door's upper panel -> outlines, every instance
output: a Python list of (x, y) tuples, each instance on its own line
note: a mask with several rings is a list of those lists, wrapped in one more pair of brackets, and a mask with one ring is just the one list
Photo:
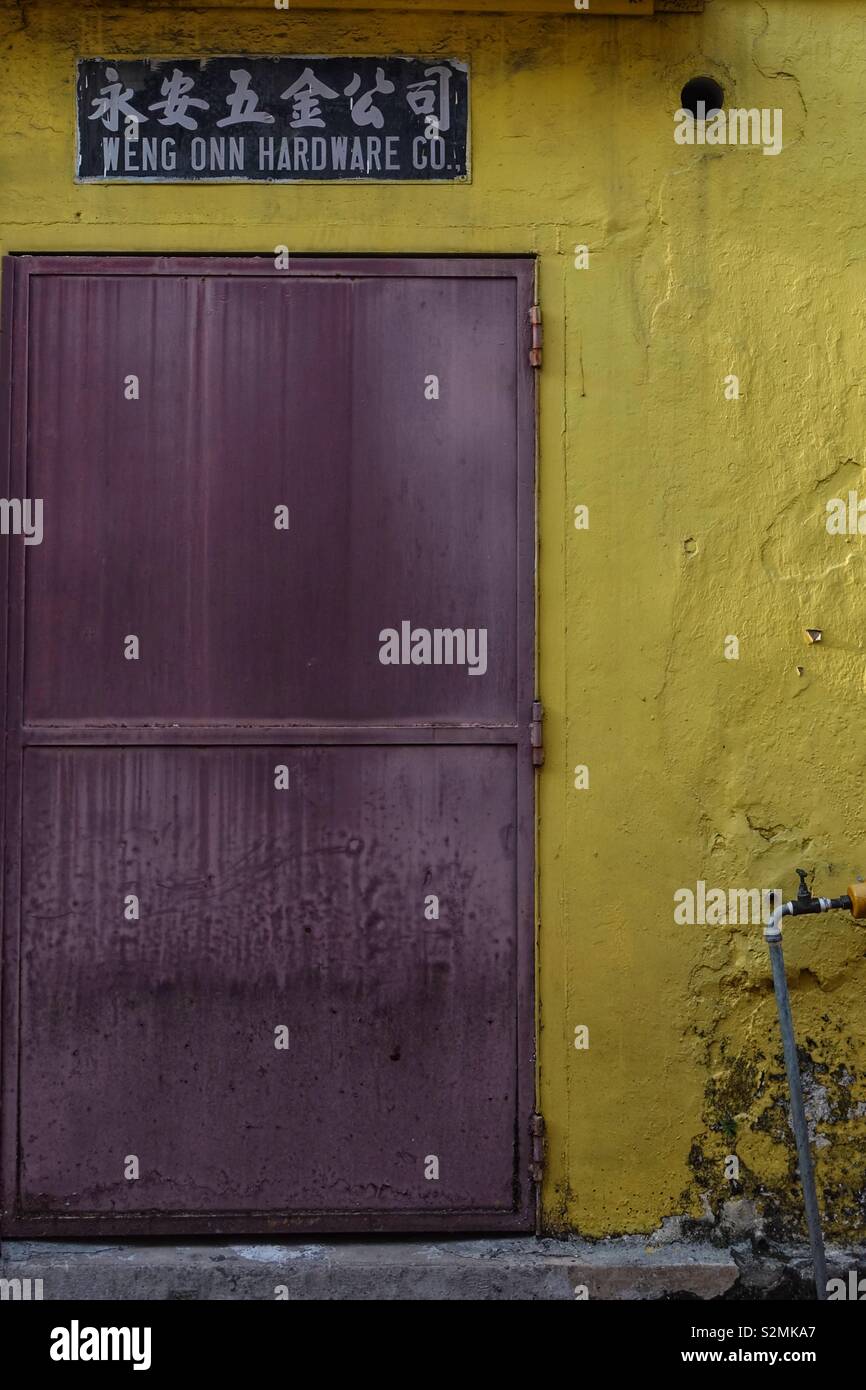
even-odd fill
[(513, 278), (426, 276), (353, 278), (70, 273), (31, 277), (26, 495), (44, 500), (44, 540), (26, 551), (24, 718), (26, 723), (343, 722), (517, 722), (516, 652), (517, 412), (516, 292)]

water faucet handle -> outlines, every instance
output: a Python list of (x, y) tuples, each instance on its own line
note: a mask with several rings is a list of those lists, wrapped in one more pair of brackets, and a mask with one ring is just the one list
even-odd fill
[(808, 871), (803, 869), (797, 868), (796, 872), (800, 880), (797, 896), (799, 900), (810, 900), (812, 896), (807, 881)]

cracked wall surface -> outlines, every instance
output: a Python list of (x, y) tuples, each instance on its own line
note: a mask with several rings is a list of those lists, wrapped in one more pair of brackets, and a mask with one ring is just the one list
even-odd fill
[[(816, 892), (838, 894), (866, 864), (861, 773), (866, 669), (863, 536), (827, 533), (826, 501), (866, 489), (864, 315), (866, 301), (864, 87), (866, 28), (857, 0), (708, 0), (704, 11), (631, 19), (509, 14), (275, 11), (267, 7), (22, 4), (0, 6), (0, 234), (3, 251), (113, 251), (382, 253), (537, 254), (545, 330), (539, 429), (539, 686), (548, 716), (539, 819), (540, 1097), (548, 1128), (547, 1225), (593, 1235), (651, 1231), (673, 1215), (715, 1224), (728, 1202), (748, 1201), (769, 1231), (796, 1234), (800, 1215), (770, 972), (759, 924), (676, 924), (673, 894), (696, 885), (793, 890), (795, 865), (814, 871)], [(244, 52), (441, 54), (469, 59), (472, 70), (473, 183), (466, 186), (78, 186), (74, 185), (74, 62), (76, 55), (186, 55)], [(866, 933), (841, 916), (791, 925), (785, 943), (828, 1228), (843, 1237), (865, 1234)], [(682, 83), (698, 73), (718, 78), (729, 106), (782, 109), (785, 149), (772, 159), (755, 147), (679, 147), (672, 136)], [(575, 765), (589, 767), (589, 790), (573, 788)], [(574, 246), (589, 246), (589, 269), (575, 270)], [(589, 507), (589, 530), (574, 529), (575, 506)], [(739, 400), (724, 398), (728, 375), (740, 378)], [(589, 1049), (574, 1048), (577, 1026), (589, 1027)], [(805, 645), (804, 627), (823, 629), (821, 644)], [(725, 659), (726, 637), (738, 637), (739, 659)], [(724, 1176), (733, 1154), (740, 1176)]]

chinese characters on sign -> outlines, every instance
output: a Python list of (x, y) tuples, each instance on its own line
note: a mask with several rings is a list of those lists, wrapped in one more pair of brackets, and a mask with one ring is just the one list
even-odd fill
[(415, 180), (454, 181), (468, 176), (468, 66), (456, 60), (395, 58), (224, 57), (199, 60), (145, 60), (79, 59), (77, 84), (78, 180), (202, 181)]

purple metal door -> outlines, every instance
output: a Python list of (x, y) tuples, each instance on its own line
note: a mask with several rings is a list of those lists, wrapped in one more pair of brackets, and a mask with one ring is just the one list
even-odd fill
[(9, 536), (5, 711), (2, 1225), (5, 1234), (528, 1229), (533, 1218), (529, 1139), (534, 1093), (533, 958), (533, 387), (529, 356), (530, 260), (294, 260), (288, 272), (256, 259), (73, 257), (8, 259), (3, 291), (9, 498), (42, 499), (42, 543)]

